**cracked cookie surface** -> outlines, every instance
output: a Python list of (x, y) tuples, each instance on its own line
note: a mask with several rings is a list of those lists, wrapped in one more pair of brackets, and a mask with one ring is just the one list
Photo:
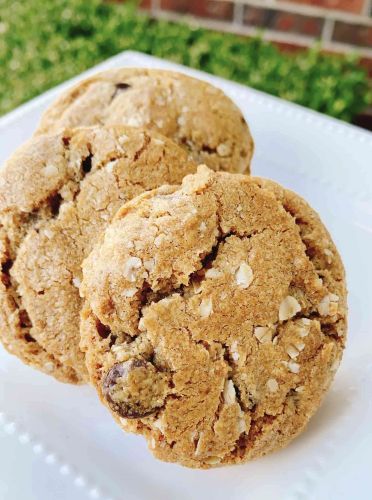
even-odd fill
[(81, 343), (91, 380), (101, 398), (123, 429), (145, 435), (152, 452), (160, 459), (203, 468), (246, 461), (283, 447), (302, 430), (319, 405), (332, 380), (341, 358), (345, 340), (347, 307), (344, 269), (336, 248), (317, 214), (297, 195), (270, 181), (223, 173), (214, 173), (202, 165), (196, 174), (185, 177), (182, 187), (164, 187), (142, 195), (123, 206), (83, 264), (82, 294), (85, 298), (81, 324)]
[(176, 72), (135, 68), (123, 68), (102, 72), (77, 84), (66, 92), (45, 112), (38, 129), (37, 133), (49, 133), (63, 127), (122, 124), (150, 128), (172, 139), (191, 154), (197, 163), (204, 163), (214, 170), (220, 170), (244, 173), (249, 173), (250, 162), (253, 151), (253, 141), (246, 123), (238, 108), (222, 91), (203, 81)]
[(79, 348), (79, 319), (81, 304), (78, 290), (81, 279), (81, 262), (89, 253), (97, 237), (123, 203), (146, 190), (155, 188), (165, 183), (179, 184), (184, 176), (196, 170), (196, 165), (188, 159), (187, 153), (171, 141), (157, 133), (123, 126), (68, 129), (51, 135), (35, 137), (17, 151), (0, 172), (0, 257), (2, 269), (0, 288), (0, 338), (7, 349), (25, 362), (65, 382), (80, 383), (88, 379), (83, 354)]

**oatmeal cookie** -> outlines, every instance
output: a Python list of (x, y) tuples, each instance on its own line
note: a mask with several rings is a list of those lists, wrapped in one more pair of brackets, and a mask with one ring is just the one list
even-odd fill
[(121, 124), (144, 127), (157, 131), (172, 139), (191, 154), (197, 163), (206, 163), (211, 169), (245, 173), (249, 173), (250, 162), (253, 151), (253, 141), (246, 123), (237, 106), (220, 90), (208, 83), (182, 74), (170, 71), (133, 68), (124, 68), (105, 71), (83, 81), (68, 90), (51, 105), (42, 118), (37, 133), (49, 133), (63, 127)]
[(145, 191), (165, 184), (179, 184), (184, 176), (196, 170), (196, 165), (188, 159), (188, 154), (171, 141), (157, 133), (123, 126), (69, 129), (49, 135), (35, 137), (17, 151), (0, 172), (0, 256), (1, 266), (0, 301), (0, 337), (5, 347), (25, 362), (63, 381), (76, 383), (83, 382), (87, 377), (83, 354), (79, 348), (79, 319), (81, 303), (78, 290), (81, 278), (81, 262), (89, 253), (97, 237), (124, 202)]
[(102, 400), (125, 430), (144, 435), (153, 454), (160, 459), (200, 468), (243, 462), (283, 447), (303, 429), (318, 407), (340, 362), (345, 342), (347, 309), (344, 269), (336, 248), (318, 216), (302, 198), (271, 181), (226, 173), (215, 173), (201, 165), (197, 174), (185, 177), (182, 187), (163, 187), (140, 196), (123, 206), (83, 264), (83, 280), (81, 292), (85, 299), (81, 325), (81, 343), (92, 382)]

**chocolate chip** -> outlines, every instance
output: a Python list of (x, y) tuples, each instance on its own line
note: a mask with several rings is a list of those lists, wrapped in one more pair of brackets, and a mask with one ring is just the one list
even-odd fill
[(131, 87), (130, 85), (124, 82), (120, 82), (115, 85), (115, 87), (119, 90), (125, 90)]
[(293, 217), (294, 215), (295, 216), (295, 221), (296, 223), (297, 224), (301, 226), (307, 226), (308, 224), (308, 222), (302, 218), (298, 216), (296, 216), (295, 215), (296, 214), (291, 213), (289, 209), (288, 212), (290, 212)]
[(112, 334), (111, 335), (109, 345), (110, 349), (114, 344), (115, 346), (115, 343), (118, 337), (116, 336), (118, 335)]
[(207, 153), (208, 154), (215, 154), (216, 152), (216, 148), (213, 148), (208, 145), (204, 144), (203, 143), (201, 150), (202, 151)]
[(2, 270), (1, 279), (2, 283), (4, 284), (7, 289), (11, 285), (11, 281), (9, 272), (13, 264), (13, 260), (9, 259), (7, 259), (1, 266), (1, 272)]
[(3, 272), (7, 274), (9, 273), (9, 271), (13, 265), (13, 260), (9, 259), (7, 259), (2, 265), (1, 267), (2, 271)]
[(50, 208), (51, 212), (53, 216), (57, 216), (59, 212), (60, 206), (62, 202), (62, 197), (59, 193), (55, 193), (49, 197), (48, 201)]
[(111, 409), (123, 418), (134, 419), (143, 418), (157, 411), (164, 403), (164, 399), (169, 389), (169, 376), (165, 373), (159, 372), (153, 364), (140, 358), (136, 358), (125, 362), (113, 365), (104, 378), (102, 386), (103, 393)]
[(335, 324), (323, 324), (322, 323), (321, 328), (322, 333), (335, 339), (336, 340), (340, 340), (337, 330), (337, 328)]
[(310, 260), (313, 260), (315, 257), (317, 253), (317, 250), (313, 247), (308, 245), (305, 251), (306, 255), (308, 256)]
[(140, 302), (142, 306), (143, 306), (147, 305), (148, 301), (149, 293), (150, 295), (152, 291), (151, 287), (148, 282), (144, 281), (142, 288), (140, 292)]
[(101, 338), (106, 339), (110, 335), (111, 331), (111, 329), (107, 326), (102, 323), (101, 323), (99, 319), (96, 319), (96, 327), (97, 331)]
[(28, 328), (32, 327), (32, 323), (26, 310), (22, 309), (19, 312), (19, 317), (20, 327), (23, 328)]
[(91, 154), (82, 160), (82, 169), (84, 173), (88, 173), (91, 171), (92, 165), (92, 161), (93, 155)]
[(112, 96), (112, 100), (113, 99), (120, 93), (126, 90), (132, 86), (124, 82), (120, 82), (115, 85), (115, 90)]
[(24, 336), (24, 339), (28, 342), (36, 342), (36, 341), (30, 334), (26, 333)]

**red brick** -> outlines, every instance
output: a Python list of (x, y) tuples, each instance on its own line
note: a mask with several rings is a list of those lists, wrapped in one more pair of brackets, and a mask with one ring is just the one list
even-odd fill
[(161, 0), (161, 1), (160, 5), (162, 9), (174, 11), (180, 13), (188, 13), (189, 11), (189, 4), (188, 0)]
[(372, 47), (372, 26), (367, 26), (337, 21), (335, 24), (333, 35), (333, 41), (340, 42), (363, 47)]
[(367, 71), (370, 78), (372, 78), (372, 58), (365, 58), (365, 57), (360, 59), (360, 65), (364, 67)]
[(268, 9), (246, 6), (244, 12), (244, 21), (247, 25), (294, 33), (316, 37), (320, 37), (323, 24), (323, 19), (313, 16), (307, 16), (274, 10), (275, 9)]
[(190, 14), (196, 16), (219, 20), (232, 20), (233, 14), (233, 3), (229, 1), (205, 0), (161, 0), (161, 8), (165, 10), (169, 10), (184, 14)]
[(140, 8), (149, 10), (151, 7), (151, 2), (152, 4), (151, 0), (142, 0), (139, 2), (139, 6)]
[[(354, 13), (361, 13), (366, 0), (283, 0), (287, 2), (289, 1), (295, 3), (312, 5), (330, 9), (334, 9), (346, 11)], [(280, 0), (278, 1), (284, 1)]]

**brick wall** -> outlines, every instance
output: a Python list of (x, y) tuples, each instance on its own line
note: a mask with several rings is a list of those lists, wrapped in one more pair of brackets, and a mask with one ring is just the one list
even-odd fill
[(267, 39), (275, 41), (288, 47), (305, 47), (311, 45), (317, 40), (321, 40), (324, 49), (337, 52), (345, 52), (356, 51), (363, 57), (372, 61), (372, 0), (142, 0), (141, 7), (152, 12), (153, 16), (177, 20), (182, 19), (215, 29), (224, 30), (247, 35), (253, 35), (264, 28), (263, 36)]

